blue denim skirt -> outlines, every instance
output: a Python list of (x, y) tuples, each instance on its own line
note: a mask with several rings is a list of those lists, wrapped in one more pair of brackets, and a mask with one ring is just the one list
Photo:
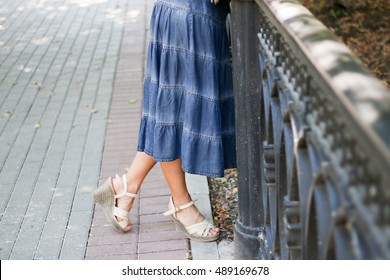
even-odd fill
[(225, 22), (228, 11), (228, 7), (221, 5), (212, 5), (209, 0), (157, 0), (153, 9), (150, 26), (150, 35), (147, 54), (147, 63), (144, 84), (144, 90), (143, 109), (137, 150), (142, 151), (152, 156), (158, 162), (172, 161), (181, 157), (183, 170), (188, 173), (203, 175), (211, 177), (224, 177), (224, 169), (236, 167), (235, 129), (234, 118), (234, 103), (232, 91), (232, 78), (231, 59)]

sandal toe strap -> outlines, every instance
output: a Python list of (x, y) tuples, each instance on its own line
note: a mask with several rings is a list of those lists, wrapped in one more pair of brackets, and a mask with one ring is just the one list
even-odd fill
[(117, 224), (123, 229), (125, 229), (129, 224), (129, 216), (128, 218), (129, 212), (126, 211), (117, 207), (115, 207), (114, 210), (114, 216), (122, 219), (123, 220), (119, 221), (116, 219)]
[(117, 207), (115, 207), (114, 210), (114, 216), (121, 218), (123, 220), (129, 221), (128, 220), (130, 219), (128, 218), (129, 212), (126, 211)]
[(123, 229), (125, 229), (129, 224), (128, 220), (124, 220), (126, 219), (119, 221), (117, 221), (117, 222), (119, 226)]
[(207, 220), (203, 220), (205, 221), (186, 227), (186, 229), (189, 234), (197, 236), (204, 237), (208, 236), (209, 232), (210, 229), (214, 228), (214, 225), (213, 225), (209, 222)]

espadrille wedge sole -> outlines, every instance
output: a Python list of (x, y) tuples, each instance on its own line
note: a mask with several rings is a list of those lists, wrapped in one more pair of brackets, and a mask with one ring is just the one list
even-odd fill
[[(129, 212), (126, 211), (117, 207), (116, 206), (116, 199), (125, 196), (133, 197), (135, 198), (137, 194), (129, 193), (127, 191), (127, 182), (126, 175), (123, 175), (124, 188), (121, 194), (116, 195), (112, 183), (112, 179), (110, 176), (93, 194), (94, 200), (102, 207), (104, 212), (107, 219), (114, 228), (118, 231), (123, 233), (130, 231), (125, 229), (129, 224)], [(120, 221), (117, 220), (117, 217), (123, 219)]]

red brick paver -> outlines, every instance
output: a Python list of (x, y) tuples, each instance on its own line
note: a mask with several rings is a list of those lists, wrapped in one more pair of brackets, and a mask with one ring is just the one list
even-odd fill
[[(171, 260), (186, 259), (186, 254), (189, 250), (189, 243), (187, 238), (176, 231), (172, 222), (161, 214), (165, 211), (168, 205), (170, 193), (158, 163), (145, 180), (141, 190), (132, 208), (130, 216), (132, 227), (131, 233), (122, 234), (117, 232), (108, 224), (100, 207), (96, 206), (85, 259), (137, 260), (156, 259), (167, 259)], [(105, 143), (101, 173), (102, 180), (117, 173), (122, 174), (124, 169), (129, 166), (136, 151), (142, 100), (142, 88), (144, 71), (145, 43), (149, 17), (150, 5), (153, 1), (134, 1), (135, 8), (130, 5), (129, 10), (137, 8), (140, 13), (135, 22), (129, 20), (125, 30), (115, 77), (113, 97), (111, 104)]]

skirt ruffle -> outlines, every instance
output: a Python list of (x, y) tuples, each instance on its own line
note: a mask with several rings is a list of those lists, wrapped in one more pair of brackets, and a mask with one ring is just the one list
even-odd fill
[(224, 169), (236, 167), (235, 135), (234, 118), (234, 103), (232, 91), (232, 80), (231, 61), (225, 25), (227, 10), (213, 5), (207, 0), (157, 0), (152, 15), (149, 45), (148, 45), (146, 73), (144, 83), (144, 98), (138, 145), (138, 151), (143, 151), (152, 156), (157, 162), (172, 161), (178, 158), (182, 158), (182, 167), (185, 172), (213, 177), (224, 177)]

